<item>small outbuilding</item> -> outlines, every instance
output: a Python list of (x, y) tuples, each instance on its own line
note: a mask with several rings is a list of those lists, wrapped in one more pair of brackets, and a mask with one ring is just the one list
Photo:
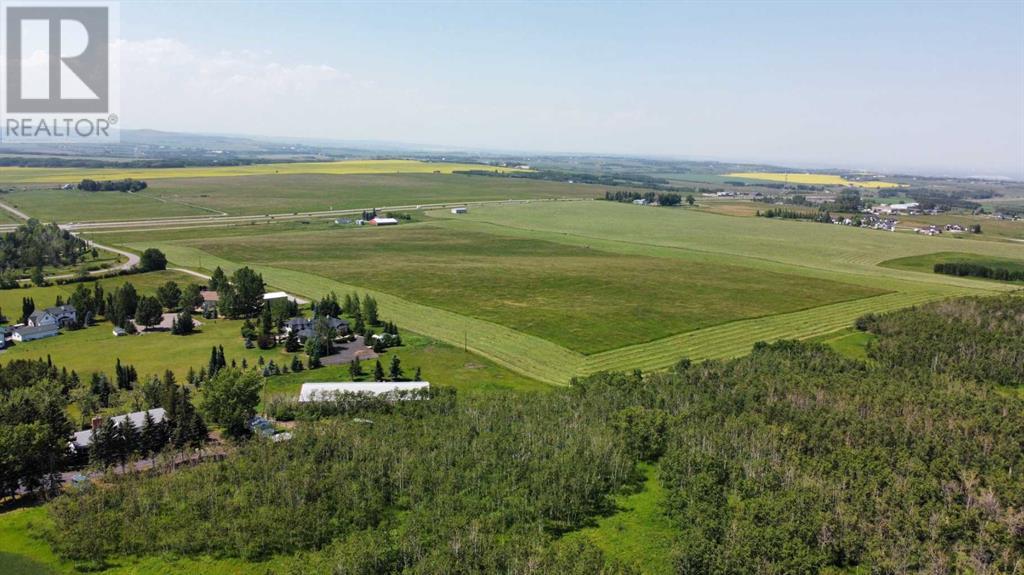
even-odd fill
[(468, 208), (466, 207), (456, 207), (451, 209), (451, 213), (454, 214), (464, 214), (468, 213)]
[(396, 225), (399, 223), (397, 219), (393, 218), (380, 217), (376, 217), (368, 222), (372, 224), (378, 226), (392, 225)]

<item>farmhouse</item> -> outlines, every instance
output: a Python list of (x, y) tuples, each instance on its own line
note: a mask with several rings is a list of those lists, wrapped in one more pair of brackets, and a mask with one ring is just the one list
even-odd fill
[(454, 214), (465, 214), (468, 212), (468, 208), (464, 207), (456, 207), (451, 209), (451, 213)]
[(326, 383), (304, 383), (300, 389), (299, 402), (308, 402), (329, 400), (339, 395), (352, 394), (374, 396), (385, 396), (389, 397), (411, 392), (429, 390), (429, 382), (422, 381), (418, 382), (348, 382)]
[[(128, 418), (137, 430), (141, 430), (144, 423), (146, 414), (149, 413), (154, 423), (161, 423), (165, 418), (165, 410), (162, 408), (155, 408), (150, 410), (133, 412), (112, 417), (113, 424), (118, 427)], [(73, 434), (72, 438), (68, 445), (70, 451), (77, 453), (87, 451), (92, 442), (93, 431), (98, 431), (103, 425), (103, 417), (95, 417), (92, 420), (90, 429), (79, 431)]]
[(393, 218), (380, 217), (376, 217), (369, 221), (370, 224), (379, 226), (390, 225), (396, 225), (399, 223), (397, 219)]
[(37, 326), (23, 326), (15, 328), (12, 335), (12, 340), (20, 343), (58, 335), (59, 331), (56, 323)]
[(34, 311), (27, 319), (27, 325), (34, 327), (38, 327), (48, 325), (54, 325), (66, 327), (77, 323), (77, 312), (74, 306), (68, 305), (61, 305)]

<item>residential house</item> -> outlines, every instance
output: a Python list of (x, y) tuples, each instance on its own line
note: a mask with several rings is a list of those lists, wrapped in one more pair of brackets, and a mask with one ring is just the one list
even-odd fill
[[(292, 317), (284, 323), (284, 330), (286, 334), (294, 333), (300, 342), (303, 342), (314, 334), (315, 319), (300, 317)], [(332, 329), (339, 335), (346, 335), (350, 332), (349, 323), (345, 320), (328, 316), (327, 321), (328, 326)]]
[(416, 382), (348, 382), (326, 383), (306, 383), (301, 386), (299, 398), (299, 402), (308, 402), (330, 400), (340, 395), (352, 394), (369, 396), (402, 397), (412, 392), (429, 390), (430, 384), (424, 381)]
[[(94, 431), (98, 431), (103, 425), (104, 421), (102, 417), (93, 417), (90, 429), (79, 431), (73, 434), (72, 438), (68, 445), (70, 451), (77, 453), (87, 452), (92, 442)], [(166, 413), (164, 408), (155, 408), (147, 411), (140, 411), (114, 416), (111, 418), (115, 426), (121, 426), (126, 419), (130, 420), (136, 429), (141, 431), (145, 420), (146, 413), (149, 413), (154, 423), (161, 423), (165, 418)]]
[(38, 327), (48, 325), (54, 325), (62, 327), (74, 326), (77, 322), (77, 311), (74, 306), (68, 305), (61, 305), (34, 311), (27, 319), (27, 325), (34, 327)]

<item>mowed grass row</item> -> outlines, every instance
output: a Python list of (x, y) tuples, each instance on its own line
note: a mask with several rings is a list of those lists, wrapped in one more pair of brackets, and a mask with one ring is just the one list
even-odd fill
[(885, 293), (877, 288), (812, 278), (780, 270), (754, 270), (746, 266), (724, 265), (708, 258), (703, 261), (621, 254), (525, 237), (517, 238), (442, 228), (428, 224), (404, 224), (399, 227), (322, 230), (271, 235), (191, 240), (181, 244), (234, 261), (304, 272), (400, 296), (408, 301), (491, 322), (547, 340), (579, 353), (590, 354), (737, 320), (795, 311)]
[[(543, 339), (519, 332), (497, 324), (414, 303), (390, 294), (340, 282), (312, 274), (267, 266), (253, 265), (253, 269), (261, 273), (268, 285), (311, 299), (319, 298), (333, 291), (340, 295), (352, 292), (372, 295), (379, 303), (382, 316), (395, 321), (402, 327), (458, 347), (463, 347), (511, 370), (542, 382), (563, 385), (576, 373), (583, 362), (583, 356)], [(137, 250), (153, 247), (161, 249), (173, 264), (206, 271), (219, 266), (229, 273), (242, 265), (205, 253), (197, 249), (170, 243), (127, 245)]]
[(175, 178), (221, 177), (286, 174), (383, 174), (406, 173), (435, 173), (449, 174), (455, 171), (475, 170), (510, 171), (521, 171), (514, 168), (501, 168), (480, 164), (451, 163), (443, 162), (436, 163), (411, 160), (346, 160), (331, 162), (309, 162), (275, 163), (229, 166), (166, 168), (61, 168), (5, 167), (0, 175), (0, 184), (53, 183), (73, 183), (85, 178), (100, 180), (112, 180), (128, 178), (147, 180)]
[(806, 339), (834, 332), (851, 326), (856, 318), (870, 312), (885, 312), (967, 293), (955, 290), (936, 290), (911, 293), (896, 293), (820, 307), (792, 313), (740, 321), (677, 335), (654, 342), (622, 348), (588, 357), (581, 368), (584, 373), (639, 369), (658, 369), (668, 367), (685, 357), (695, 360), (716, 359), (740, 356), (749, 352), (755, 342), (785, 339)]

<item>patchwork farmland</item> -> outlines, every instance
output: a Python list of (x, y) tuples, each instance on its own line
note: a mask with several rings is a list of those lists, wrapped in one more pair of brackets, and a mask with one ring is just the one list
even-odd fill
[(573, 376), (604, 370), (666, 368), (682, 357), (698, 359), (733, 357), (747, 352), (756, 341), (786, 338), (813, 338), (848, 328), (858, 316), (960, 295), (1006, 291), (1013, 286), (879, 266), (883, 261), (941, 251), (955, 241), (956, 249), (994, 258), (1015, 258), (1018, 247), (1008, 244), (888, 234), (837, 226), (725, 216), (693, 210), (653, 210), (603, 201), (480, 207), (458, 217), (441, 210), (428, 212), (425, 221), (384, 229), (279, 225), (96, 234), (97, 238), (136, 250), (156, 246), (176, 265), (209, 271), (218, 265), (229, 271), (246, 264), (261, 272), (271, 285), (311, 298), (354, 291), (373, 294), (387, 314), (400, 318), (405, 328), (469, 350), (528, 377), (553, 384), (563, 384)]

